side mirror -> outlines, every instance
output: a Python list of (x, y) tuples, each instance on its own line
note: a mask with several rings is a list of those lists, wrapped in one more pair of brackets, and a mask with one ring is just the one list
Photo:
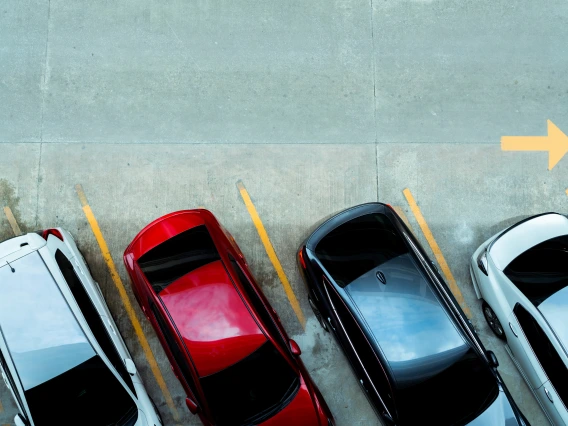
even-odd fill
[(16, 426), (26, 426), (26, 424), (24, 420), (23, 420), (21, 415), (20, 414), (16, 414), (16, 415), (14, 418), (14, 422)]
[(192, 400), (190, 398), (186, 398), (186, 404), (190, 412), (195, 415), (196, 414), (198, 413), (199, 409), (198, 405)]
[(486, 352), (490, 365), (493, 368), (497, 368), (499, 365), (498, 359), (497, 358), (493, 351), (490, 350)]
[(302, 352), (299, 346), (294, 340), (290, 340), (289, 342), (291, 353), (295, 356), (300, 356)]
[(134, 363), (131, 359), (125, 359), (124, 361), (127, 372), (132, 376), (133, 376), (137, 373), (137, 369)]

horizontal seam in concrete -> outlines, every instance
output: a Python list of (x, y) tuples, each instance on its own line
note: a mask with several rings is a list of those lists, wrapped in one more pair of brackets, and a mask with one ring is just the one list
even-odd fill
[(68, 144), (101, 145), (373, 145), (377, 144), (394, 145), (410, 144), (425, 145), (500, 145), (500, 140), (493, 141), (445, 142), (417, 141), (397, 142), (382, 141), (358, 142), (343, 141), (337, 142), (232, 142), (228, 141), (216, 142), (176, 142), (172, 141), (134, 142), (109, 142), (93, 141), (89, 142), (81, 141), (31, 141), (27, 142), (17, 141), (0, 141), (0, 144), (49, 144), (58, 145)]

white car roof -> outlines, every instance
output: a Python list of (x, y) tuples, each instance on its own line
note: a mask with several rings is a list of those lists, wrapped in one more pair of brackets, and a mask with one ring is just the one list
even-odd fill
[(518, 256), (529, 249), (543, 242), (556, 237), (564, 235), (568, 235), (568, 217), (555, 213), (548, 213), (531, 218), (512, 227), (500, 234), (489, 247), (489, 253), (494, 263), (498, 269), (503, 270)]
[(72, 312), (53, 277), (38, 252), (33, 252), (8, 264), (0, 265), (0, 328), (6, 342), (24, 389), (28, 390), (61, 374), (91, 358), (96, 354)]
[(568, 317), (567, 313), (568, 307), (568, 287), (565, 287), (548, 298), (537, 307), (545, 318), (555, 333), (567, 353), (568, 353)]

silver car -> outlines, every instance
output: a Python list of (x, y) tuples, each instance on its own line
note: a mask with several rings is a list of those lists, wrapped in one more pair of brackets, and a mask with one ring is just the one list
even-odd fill
[(159, 415), (147, 393), (109, 311), (97, 283), (92, 278), (87, 265), (69, 233), (58, 228), (13, 238), (0, 243), (0, 365), (3, 379), (13, 396), (19, 409), (14, 421), (17, 426), (65, 425), (120, 426), (152, 426), (162, 424)]
[(506, 342), (508, 352), (552, 424), (557, 425), (568, 425), (568, 217), (555, 213), (545, 213), (525, 220), (492, 237), (478, 248), (471, 260), (470, 271), (477, 297), (482, 299), (482, 309), (489, 326), (497, 336)]

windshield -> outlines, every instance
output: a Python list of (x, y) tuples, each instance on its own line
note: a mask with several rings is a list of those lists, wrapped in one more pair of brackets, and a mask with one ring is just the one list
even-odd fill
[(320, 241), (315, 249), (317, 257), (338, 285), (344, 287), (363, 274), (408, 251), (404, 242), (388, 218), (383, 214), (368, 214), (349, 221), (341, 225), (328, 234)]
[(235, 364), (217, 373), (201, 378), (202, 386), (207, 400), (217, 424), (221, 426), (231, 426), (255, 424), (273, 415), (284, 407), (295, 394), (299, 386), (299, 379), (297, 375), (271, 342), (266, 342), (253, 353)]
[(497, 396), (499, 391), (497, 381), (487, 365), (472, 348), (466, 351), (456, 360), (434, 375), (398, 391), (398, 412), (401, 418), (401, 423), (407, 425), (423, 424), (450, 425), (463, 425), (469, 423), (487, 409)]
[(56, 423), (61, 426), (131, 426), (136, 423), (138, 412), (135, 403), (124, 387), (112, 373), (99, 356), (95, 356), (58, 376), (25, 391), (26, 397), (34, 424), (38, 426), (49, 426), (54, 424), (54, 417), (57, 417)]

